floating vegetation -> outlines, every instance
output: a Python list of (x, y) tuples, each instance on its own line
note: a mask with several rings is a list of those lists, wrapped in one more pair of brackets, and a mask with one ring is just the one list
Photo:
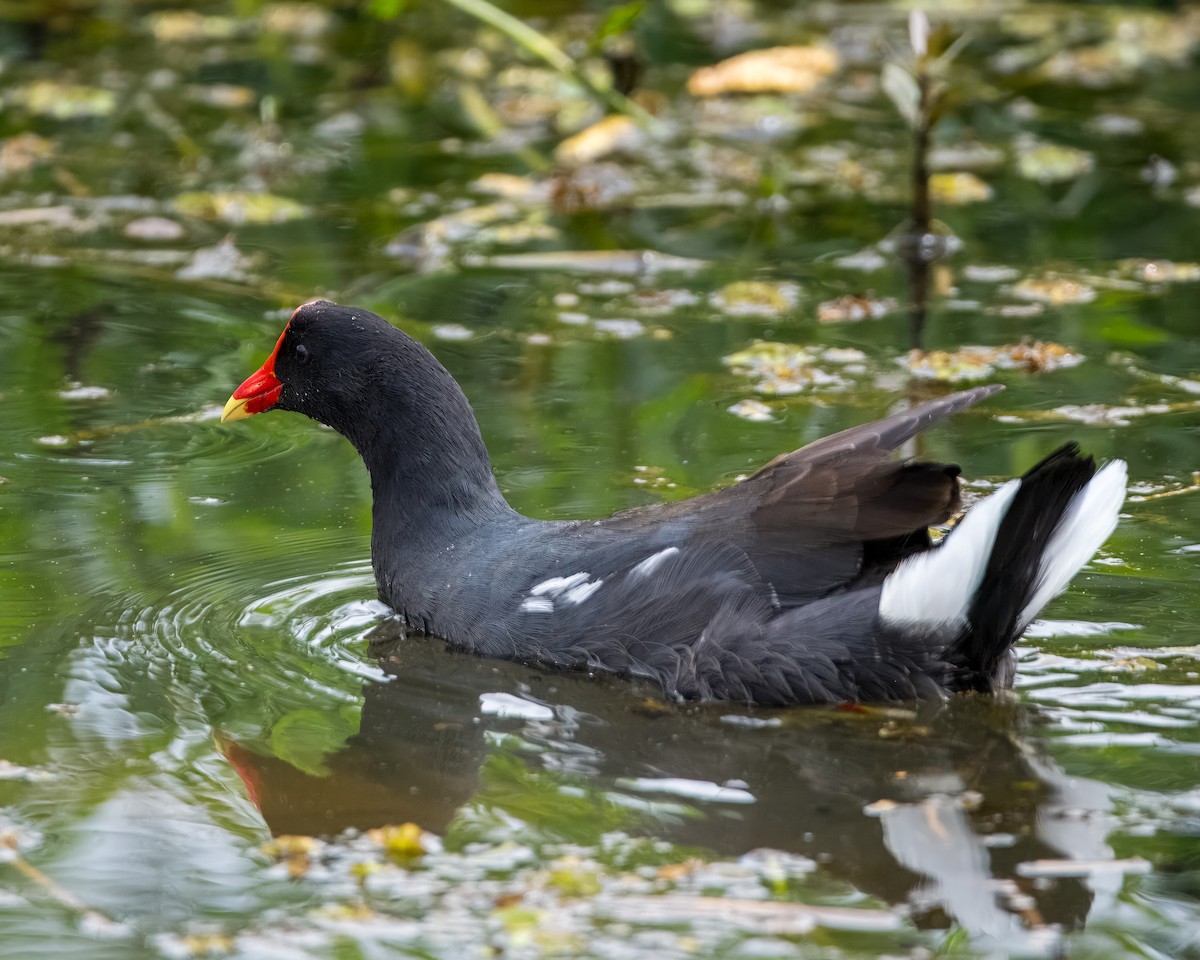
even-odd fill
[(521, 270), (558, 270), (572, 272), (626, 275), (633, 276), (649, 276), (664, 272), (693, 272), (705, 266), (705, 262), (646, 250), (555, 251), (488, 255), (467, 255), (462, 258), (466, 266)]
[(1057, 306), (1072, 304), (1085, 304), (1094, 301), (1097, 295), (1095, 288), (1081, 281), (1053, 274), (1048, 274), (1041, 277), (1026, 278), (1006, 288), (1005, 292), (1018, 299)]
[(1094, 154), (1077, 148), (1038, 140), (1028, 136), (1020, 136), (1014, 142), (1017, 172), (1023, 177), (1045, 185), (1073, 180), (1093, 170), (1095, 163)]
[(836, 323), (853, 322), (870, 319), (880, 319), (897, 311), (899, 307), (897, 301), (891, 298), (878, 299), (866, 296), (845, 295), (834, 300), (823, 302), (817, 307), (817, 320), (822, 323)]
[(122, 229), (123, 235), (132, 239), (149, 242), (169, 242), (181, 239), (185, 235), (185, 230), (178, 222), (164, 217), (152, 216), (137, 218), (127, 223)]
[(766, 404), (760, 401), (752, 399), (744, 399), (737, 402), (728, 408), (728, 412), (750, 422), (769, 422), (774, 418), (771, 408)]
[(238, 249), (231, 238), (227, 238), (215, 245), (197, 249), (186, 265), (176, 271), (176, 278), (184, 280), (222, 280), (240, 282), (253, 280), (256, 258), (244, 254)]
[(1062, 405), (1053, 409), (1051, 413), (1059, 418), (1093, 426), (1103, 425), (1108, 426), (1128, 426), (1135, 419), (1151, 414), (1171, 412), (1171, 406), (1167, 404), (1152, 404), (1140, 406), (1128, 405), (1123, 406), (1094, 403), (1081, 405), (1072, 404)]
[(963, 267), (962, 274), (964, 280), (981, 283), (996, 284), (1009, 282), (1015, 280), (1019, 277), (1019, 271), (1014, 267), (1002, 265), (969, 264)]
[(636, 191), (635, 183), (631, 175), (622, 167), (614, 163), (605, 162), (593, 164), (567, 171), (554, 178), (550, 185), (550, 202), (555, 211), (562, 214), (574, 214), (583, 212), (608, 210), (627, 206)]
[(243, 191), (229, 192), (197, 192), (178, 195), (171, 204), (177, 212), (184, 216), (221, 221), (232, 225), (255, 224), (278, 224), (310, 216), (308, 208), (296, 201), (266, 193), (255, 193)]
[(197, 12), (184, 10), (153, 12), (147, 18), (147, 22), (156, 41), (163, 44), (194, 43), (233, 38), (248, 25), (231, 17), (203, 15)]
[(595, 319), (592, 325), (593, 329), (600, 334), (622, 340), (635, 338), (643, 335), (646, 331), (645, 327), (639, 320), (624, 318)]
[(574, 166), (589, 164), (617, 152), (636, 152), (646, 144), (646, 132), (629, 117), (619, 115), (607, 117), (560, 143), (555, 149), (554, 156), (559, 163)]
[(732, 93), (745, 94), (770, 93), (809, 93), (839, 68), (838, 54), (831, 48), (815, 46), (785, 46), (752, 51), (735, 56), (712, 66), (699, 69), (689, 78), (687, 89), (693, 96), (710, 97)]
[(632, 481), (635, 485), (654, 488), (675, 489), (678, 485), (668, 477), (662, 467), (640, 464), (634, 467), (635, 472)]
[(1128, 276), (1147, 284), (1163, 284), (1200, 281), (1200, 263), (1178, 263), (1167, 260), (1125, 259), (1117, 262), (1117, 270), (1121, 275)]
[(301, 877), (307, 874), (312, 864), (313, 857), (325, 846), (324, 842), (311, 836), (295, 835), (280, 835), (260, 848), (264, 855), (286, 866), (288, 875), (293, 878)]
[[(811, 389), (843, 390), (851, 384), (843, 374), (866, 373), (862, 362), (866, 356), (859, 351), (824, 351), (781, 342), (760, 341), (747, 348), (723, 358), (723, 362), (737, 375), (756, 379), (755, 389), (761, 394), (773, 396), (792, 395)], [(839, 373), (832, 373), (827, 367), (844, 367)]]
[(0, 140), (0, 176), (10, 176), (26, 172), (36, 167), (48, 163), (55, 155), (56, 147), (53, 141), (30, 132), (26, 132)]
[(948, 172), (959, 171), (983, 171), (997, 169), (1005, 164), (1007, 156), (1003, 149), (976, 141), (968, 141), (956, 144), (939, 146), (931, 148), (928, 155), (928, 165), (931, 170)]
[(720, 288), (711, 295), (710, 301), (713, 306), (726, 313), (737, 316), (773, 317), (793, 309), (799, 301), (800, 289), (797, 284), (786, 281), (736, 281)]
[(112, 114), (117, 104), (116, 93), (108, 89), (48, 80), (39, 80), (29, 84), (8, 89), (5, 96), (5, 102), (22, 106), (31, 113), (59, 120), (67, 120), (102, 117)]
[(969, 346), (953, 351), (936, 350), (932, 351), (911, 350), (900, 362), (917, 378), (950, 382), (965, 382), (983, 379), (1000, 370), (1020, 370), (1037, 373), (1073, 367), (1082, 362), (1084, 358), (1061, 344), (1040, 341), (1026, 342), (1019, 344), (995, 347)]
[(669, 314), (681, 309), (699, 304), (702, 300), (697, 294), (687, 289), (671, 288), (643, 288), (629, 294), (628, 302), (633, 309), (644, 316), (660, 316)]
[[(13, 685), (0, 838), (5, 955), (81, 951), (96, 934), (133, 936), (127, 951), (158, 955), (623, 957), (1000, 954), (1183, 956), (1197, 911), (1184, 888), (1200, 789), (1191, 766), (1197, 720), (1195, 601), (1180, 588), (1200, 562), (1192, 431), (1200, 412), (1191, 287), (1200, 281), (1187, 204), (1200, 207), (1200, 167), (1193, 150), (1200, 12), (1095, 4), (939, 5), (930, 25), (908, 5), (767, 4), (754, 0), (508, 6), (528, 17), (536, 50), (479, 15), (488, 0), (252, 3), (225, 6), (50, 3), (6, 33), (0, 166), (0, 257), (7, 263), (4, 514), (15, 573), (0, 584), (9, 659), (41, 681)], [(1007, 380), (1011, 391), (942, 426), (934, 446), (1006, 445), (1020, 463), (974, 466), (1010, 474), (1074, 435), (1097, 457), (1136, 456), (1128, 515), (1053, 622), (1034, 623), (1022, 645), (1018, 700), (962, 715), (997, 723), (996, 741), (901, 710), (686, 712), (637, 691), (624, 704), (591, 681), (463, 661), (409, 642), (383, 685), (363, 631), (386, 613), (374, 603), (360, 525), (335, 519), (364, 505), (331, 439), (281, 417), (221, 431), (219, 405), (301, 301), (317, 296), (364, 304), (440, 344), (482, 411), (499, 481), (527, 506), (579, 517), (713, 487), (790, 446), (951, 389), (950, 381)], [(40, 852), (35, 862), (138, 926), (124, 931), (20, 860), (26, 837), (68, 780), (81, 802), (57, 806), (56, 831), (89, 839)], [(230, 468), (293, 453), (296, 443), (316, 444), (312, 468), (275, 490), (238, 482)], [(255, 741), (242, 792), (205, 730), (236, 729)], [(687, 733), (672, 761), (657, 769), (624, 724)], [(896, 363), (918, 301), (930, 305), (929, 352)], [(753, 769), (782, 745), (811, 776), (780, 784)], [(259, 501), (296, 515), (286, 544), (248, 521)], [(1143, 882), (1143, 867), (1066, 859), (1110, 848), (1160, 871)], [(144, 863), (186, 863), (170, 884), (147, 887)], [(513, 757), (528, 776), (489, 786), (490, 771)], [(990, 741), (1004, 748), (986, 776), (971, 762)], [(880, 748), (891, 737), (919, 747), (920, 764)], [(747, 800), (735, 831), (716, 804)], [(985, 937), (1015, 927), (1040, 949)], [(250, 823), (271, 845), (245, 857)], [(1093, 361), (1051, 381), (1030, 374), (1080, 362)], [(863, 834), (862, 807), (882, 817)]]
[(366, 836), (371, 842), (375, 843), (389, 860), (400, 865), (408, 865), (432, 850), (441, 850), (441, 843), (439, 839), (424, 831), (416, 824), (411, 822), (398, 825), (391, 825), (367, 831)]
[(973, 173), (961, 171), (948, 173), (934, 173), (929, 180), (929, 184), (931, 199), (935, 204), (964, 205), (992, 200), (994, 189), (985, 181)]

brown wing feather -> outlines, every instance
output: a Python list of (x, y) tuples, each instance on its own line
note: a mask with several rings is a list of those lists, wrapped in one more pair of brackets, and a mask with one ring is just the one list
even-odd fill
[(637, 529), (652, 515), (660, 525), (683, 520), (692, 531), (696, 541), (735, 546), (742, 550), (785, 607), (806, 603), (846, 588), (863, 574), (865, 561), (874, 576), (907, 554), (928, 544), (925, 528), (948, 519), (959, 507), (958, 467), (931, 463), (908, 463), (890, 458), (898, 447), (930, 426), (1003, 389), (992, 384), (932, 400), (883, 419), (842, 431), (772, 460), (747, 480), (707, 495), (671, 504), (625, 511), (604, 522), (607, 527)]
[(925, 528), (949, 519), (960, 507), (958, 466), (930, 463), (906, 463), (890, 458), (898, 447), (933, 424), (1003, 389), (992, 384), (929, 401), (881, 420), (842, 431), (773, 460), (741, 484), (714, 494), (714, 500), (744, 499), (740, 541), (763, 578), (772, 583), (782, 605), (806, 603), (851, 584), (863, 571), (865, 544), (878, 543), (873, 562), (886, 558), (890, 566), (906, 553), (926, 545)]
[(932, 400), (886, 418), (834, 434), (771, 461), (741, 485), (722, 492), (749, 494), (757, 501), (750, 513), (757, 528), (789, 530), (795, 535), (808, 531), (822, 539), (874, 540), (900, 536), (946, 519), (958, 509), (958, 467), (937, 464), (905, 463), (891, 459), (891, 454), (902, 444), (935, 423), (1001, 390), (1001, 385), (990, 385)]

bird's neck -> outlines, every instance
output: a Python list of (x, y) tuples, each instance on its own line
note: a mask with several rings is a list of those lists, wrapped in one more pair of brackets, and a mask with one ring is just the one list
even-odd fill
[(421, 541), (432, 547), (439, 538), (456, 537), (492, 518), (512, 513), (493, 476), (490, 458), (471, 408), (456, 385), (419, 405), (404, 403), (383, 406), (392, 413), (371, 424), (358, 424), (349, 438), (358, 450), (370, 474), (373, 494), (373, 525), (376, 537)]
[(388, 444), (372, 444), (369, 451), (360, 447), (371, 477), (373, 500), (371, 550), (373, 568), (380, 598), (408, 620), (426, 630), (436, 629), (440, 615), (439, 598), (443, 588), (460, 579), (458, 564), (470, 558), (479, 547), (493, 539), (493, 531), (520, 518), (506, 502), (492, 474), (490, 460), (473, 418), (470, 431), (447, 434), (434, 431), (428, 435), (406, 431), (402, 447), (393, 448)]

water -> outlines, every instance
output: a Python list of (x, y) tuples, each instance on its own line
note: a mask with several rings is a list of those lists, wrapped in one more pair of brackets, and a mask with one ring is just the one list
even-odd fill
[[(684, 130), (598, 174), (611, 188), (625, 170), (635, 199), (594, 211), (557, 213), (536, 197), (495, 212), (477, 178), (518, 173), (559, 139), (544, 122), (583, 103), (567, 86), (511, 72), (481, 91), (508, 126), (508, 139), (481, 137), (461, 51), (481, 42), (470, 22), (428, 4), (398, 26), (311, 8), (277, 7), (252, 29), (83, 7), (41, 29), (4, 23), (6, 138), (36, 132), (50, 155), (0, 180), (0, 213), (68, 209), (32, 225), (5, 224), (0, 275), (0, 942), (18, 958), (463, 956), (489, 949), (517, 956), (850, 956), (1014, 953), (1083, 956), (1200, 956), (1200, 608), (1195, 589), (1200, 561), (1200, 420), (1195, 282), (1121, 260), (1200, 261), (1193, 206), (1196, 77), (1186, 64), (1195, 18), (1065, 7), (974, 19), (975, 38), (952, 78), (964, 104), (936, 132), (942, 147), (980, 139), (1002, 150), (987, 203), (935, 208), (964, 244), (936, 278), (926, 343), (935, 348), (1053, 339), (1086, 358), (1069, 370), (991, 373), (1008, 391), (921, 439), (917, 454), (961, 463), (976, 493), (1072, 438), (1097, 456), (1128, 459), (1134, 491), (1114, 538), (1023, 641), (1016, 697), (892, 709), (771, 711), (666, 705), (652, 687), (460, 657), (432, 638), (402, 637), (374, 596), (368, 553), (370, 490), (355, 454), (336, 434), (286, 413), (221, 426), (219, 405), (267, 353), (292, 306), (319, 293), (379, 310), (427, 342), (467, 389), (513, 505), (538, 517), (581, 517), (707, 491), (798, 445), (937, 388), (908, 381), (906, 317), (819, 324), (820, 305), (848, 295), (905, 301), (907, 281), (888, 261), (868, 271), (838, 262), (881, 240), (904, 216), (906, 132), (874, 84), (880, 36), (902, 46), (904, 17), (833, 6), (785, 15), (757, 8), (734, 24), (779, 41), (834, 36), (851, 63), (813, 99), (724, 100), (729, 115), (679, 94), (665, 116)], [(645, 85), (675, 96), (694, 61), (715, 59), (703, 37), (714, 11), (652, 3), (638, 29), (652, 67)], [(822, 379), (795, 396), (764, 393), (721, 361), (759, 339), (805, 345)], [(1062, 35), (1081, 45), (1123, 37), (1126, 66), (1097, 83), (1047, 66), (1006, 66)], [(233, 190), (292, 198), (310, 211), (285, 225), (206, 219), (177, 194)], [(1047, 185), (1020, 174), (1021, 132), (1090, 151), (1093, 170)], [(39, 112), (29, 85), (68, 77), (119, 94), (111, 108), (69, 120)], [(730, 282), (797, 284), (756, 291), (768, 313), (730, 311)], [(136, 240), (127, 225), (149, 214), (179, 223), (179, 239)], [(706, 263), (656, 272), (624, 251), (649, 250)], [(498, 77), (515, 59), (503, 40), (481, 41)], [(747, 399), (765, 405), (761, 423), (728, 412)], [(411, 822), (425, 834), (364, 832)], [(563, 19), (559, 40), (591, 28)]]

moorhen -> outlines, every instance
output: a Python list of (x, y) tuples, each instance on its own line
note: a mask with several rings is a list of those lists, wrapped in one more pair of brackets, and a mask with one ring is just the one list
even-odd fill
[(948, 521), (960, 508), (958, 466), (894, 460), (888, 455), (924, 429), (1003, 388), (995, 384), (959, 392), (830, 436), (774, 459), (741, 483), (684, 501), (638, 507), (598, 521), (544, 521), (524, 517), (509, 506), (497, 485), (477, 422), (459, 385), (427, 349), (374, 313), (319, 300), (297, 307), (266, 362), (233, 393), (222, 414), (223, 422), (274, 409), (297, 411), (337, 430), (357, 448), (370, 474), (373, 494), (372, 560), (380, 597), (410, 625), (443, 638), (456, 650), (536, 664), (652, 678), (674, 699), (778, 705), (909, 700), (1009, 687), (1014, 669), (1013, 643), (1113, 532), (1125, 494), (1126, 464), (1114, 460), (1101, 469), (1069, 443), (977, 504), (939, 545), (931, 545), (928, 527)]

